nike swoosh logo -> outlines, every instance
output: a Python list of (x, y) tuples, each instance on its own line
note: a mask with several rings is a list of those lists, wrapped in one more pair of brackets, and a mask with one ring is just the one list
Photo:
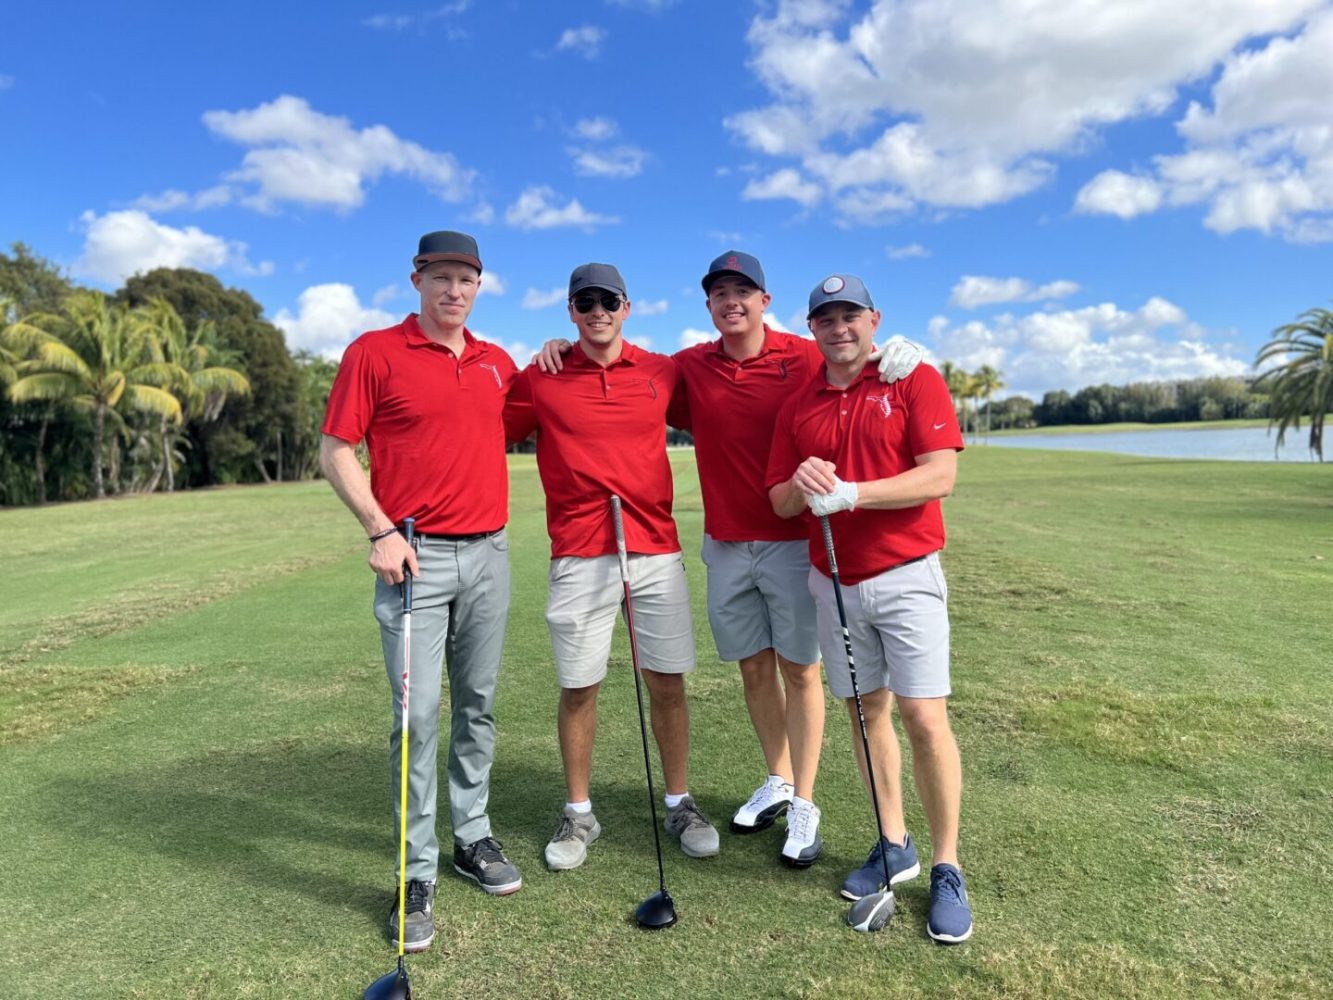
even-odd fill
[(946, 424), (946, 422), (942, 422), (937, 424), (933, 424), (933, 429), (936, 430), (942, 429)]

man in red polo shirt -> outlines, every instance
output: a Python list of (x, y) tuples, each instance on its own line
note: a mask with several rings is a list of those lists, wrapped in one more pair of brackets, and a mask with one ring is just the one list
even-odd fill
[[(502, 412), (517, 367), (503, 349), (475, 338), (465, 326), (482, 279), (476, 240), (465, 234), (441, 230), (421, 237), (411, 280), (420, 295), (420, 310), (396, 326), (363, 334), (346, 349), (328, 400), (321, 450), (321, 470), (370, 537), (369, 564), (377, 575), (375, 603), (395, 714), (389, 752), (395, 808), (398, 813), (403, 643), (400, 585), (405, 567), (414, 574), (408, 793), (406, 808), (406, 950), (427, 949), (434, 935), (432, 911), (439, 851), (436, 829), (436, 766), (443, 662), (447, 660), (451, 709), (448, 778), (455, 870), (496, 896), (518, 891), (522, 879), (491, 834), (487, 808), (494, 743), (493, 705), (510, 595), (507, 536), (508, 484)], [(414, 552), (397, 528), (408, 517), (414, 517), (419, 547)], [(368, 482), (354, 451), (363, 438), (368, 446), (373, 480)], [(397, 899), (389, 919), (389, 937), (397, 940)]]
[(560, 692), (557, 723), (568, 796), (559, 824), (544, 854), (552, 870), (575, 869), (586, 860), (587, 847), (602, 833), (589, 797), (598, 690), (606, 674), (614, 625), (623, 597), (609, 497), (621, 497), (639, 652), (666, 786), (667, 827), (690, 857), (717, 855), (719, 836), (687, 792), (688, 719), (683, 676), (694, 667), (694, 639), (682, 555), (672, 512), (673, 486), (665, 445), (666, 409), (678, 384), (673, 360), (624, 342), (621, 328), (631, 309), (622, 277), (612, 265), (592, 263), (575, 268), (569, 282), (569, 314), (580, 335), (560, 373), (547, 374), (530, 365), (516, 380), (504, 415), (509, 438), (520, 441), (537, 430), (537, 464), (546, 495), (548, 532), (552, 543), (548, 620)]
[[(901, 792), (901, 760), (890, 716), (895, 699), (913, 751), (915, 780), (932, 837), (931, 904), (926, 930), (934, 940), (950, 943), (966, 940), (972, 932), (971, 913), (956, 855), (961, 789), (960, 757), (946, 714), (950, 690), (947, 590), (937, 555), (946, 541), (939, 500), (952, 491), (962, 440), (947, 387), (936, 368), (923, 364), (901, 381), (885, 386), (868, 363), (880, 317), (861, 279), (835, 273), (810, 294), (808, 322), (826, 362), (820, 376), (792, 396), (779, 412), (767, 472), (772, 508), (779, 517), (793, 518), (807, 509), (831, 517), (871, 755), (883, 825), (867, 863), (845, 880), (842, 895), (855, 899), (882, 889), (881, 854), (887, 851), (891, 884), (919, 873), (914, 846), (905, 829)], [(818, 610), (820, 641), (830, 690), (848, 704), (857, 759), (865, 775), (856, 708), (820, 525), (809, 518), (810, 586)]]

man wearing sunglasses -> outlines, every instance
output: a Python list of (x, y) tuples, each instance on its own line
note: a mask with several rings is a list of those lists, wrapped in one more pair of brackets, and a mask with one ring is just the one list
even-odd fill
[[(805, 868), (821, 856), (820, 811), (812, 800), (824, 726), (824, 706), (815, 607), (806, 583), (810, 569), (804, 524), (774, 515), (764, 478), (777, 412), (786, 400), (815, 376), (824, 360), (814, 340), (772, 329), (763, 318), (772, 301), (761, 264), (753, 255), (732, 249), (714, 258), (701, 282), (718, 339), (674, 354), (682, 382), (666, 415), (670, 425), (693, 432), (705, 517), (702, 557), (708, 569), (708, 615), (720, 658), (739, 664), (747, 708), (766, 763), (767, 777), (732, 817), (731, 830), (742, 835), (766, 830), (786, 812), (786, 833), (778, 857), (790, 867)], [(875, 356), (881, 381), (891, 383), (911, 374), (923, 356), (920, 346), (896, 336)], [(540, 366), (558, 371), (565, 343), (551, 340), (537, 357)]]
[(609, 497), (621, 497), (641, 667), (650, 698), (652, 727), (661, 758), (666, 794), (666, 826), (691, 858), (718, 854), (719, 836), (687, 791), (688, 719), (683, 676), (694, 668), (694, 640), (682, 554), (672, 511), (673, 487), (665, 440), (666, 410), (678, 385), (673, 359), (644, 350), (623, 340), (622, 328), (631, 308), (623, 280), (614, 265), (591, 263), (575, 268), (569, 281), (569, 315), (579, 335), (560, 373), (547, 374), (530, 365), (515, 381), (504, 414), (510, 440), (521, 440), (537, 430), (537, 464), (545, 492), (552, 557), (547, 615), (560, 691), (557, 721), (568, 798), (544, 856), (552, 870), (577, 868), (602, 830), (591, 807), (590, 780), (598, 691), (606, 674), (614, 627), (623, 596)]

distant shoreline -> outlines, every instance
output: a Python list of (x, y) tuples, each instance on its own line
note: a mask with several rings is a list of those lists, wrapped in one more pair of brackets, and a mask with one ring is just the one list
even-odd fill
[[(1201, 421), (1185, 421), (1158, 423), (1134, 422), (1122, 422), (1098, 424), (1076, 424), (1056, 425), (1019, 429), (992, 430), (991, 437), (1009, 437), (1045, 435), (1116, 433), (1136, 431), (1175, 430), (1212, 430), (1239, 429), (1268, 426), (1270, 422), (1267, 418), (1247, 418), (1243, 419)], [(979, 436), (984, 439), (985, 433), (983, 428)]]

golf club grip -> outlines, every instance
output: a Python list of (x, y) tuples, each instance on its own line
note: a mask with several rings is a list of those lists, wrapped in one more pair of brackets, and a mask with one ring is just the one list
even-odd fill
[[(412, 608), (412, 575), (405, 560), (403, 568), (404, 572), (403, 589), (403, 605), (405, 613), (410, 613)], [(403, 521), (405, 540), (410, 547), (415, 547), (415, 518), (407, 517)]]
[(621, 576), (627, 587), (629, 579), (627, 561), (627, 553), (620, 496), (612, 494), (610, 498), (614, 530), (616, 539), (618, 557)]
[(828, 515), (819, 515), (825, 548), (830, 566), (830, 575), (836, 579), (838, 571), (830, 524)]

